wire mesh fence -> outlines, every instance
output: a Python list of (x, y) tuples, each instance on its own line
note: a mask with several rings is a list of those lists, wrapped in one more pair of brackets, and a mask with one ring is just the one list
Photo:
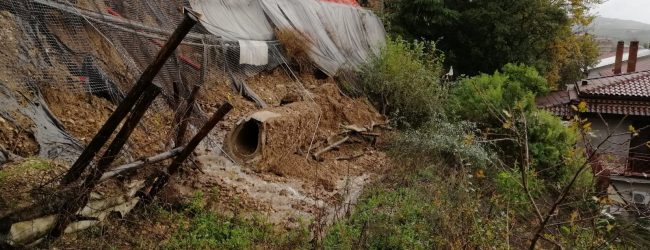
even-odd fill
[[(125, 0), (0, 0), (0, 10), (11, 12), (19, 29), (22, 47), (16, 56), (17, 63), (34, 67), (33, 75), (18, 70), (14, 72), (20, 79), (17, 84), (30, 84), (31, 89), (46, 87), (68, 92), (90, 94), (104, 98), (115, 104), (119, 103), (160, 49), (183, 17), (184, 8), (190, 8), (187, 0), (159, 0), (147, 1)], [(240, 62), (240, 44), (208, 33), (202, 25), (195, 26), (155, 78), (154, 83), (161, 87), (162, 92), (152, 107), (155, 111), (183, 108), (178, 102), (188, 98), (194, 85), (229, 84), (233, 90), (255, 102), (258, 107), (267, 107), (266, 103), (245, 84), (247, 78), (286, 62), (279, 42), (268, 42), (268, 63), (264, 65), (251, 65)], [(208, 118), (199, 107), (194, 112), (195, 124), (203, 122)], [(68, 140), (76, 144), (74, 152), (69, 153), (68, 161), (72, 161), (80, 144), (63, 131)], [(211, 137), (205, 141), (210, 146), (219, 146)], [(167, 140), (173, 138), (171, 128)], [(151, 125), (143, 122), (144, 130)], [(129, 149), (125, 156), (131, 159)]]
[[(36, 53), (23, 59), (39, 66), (38, 71), (43, 77), (59, 79), (57, 87), (76, 92), (88, 92), (108, 98), (117, 103), (124, 94), (135, 82), (137, 77), (154, 57), (174, 28), (181, 21), (183, 8), (190, 7), (187, 1), (175, 0), (136, 1), (132, 0), (87, 0), (83, 1), (61, 0), (8, 0), (0, 2), (0, 9), (8, 10), (21, 20), (22, 32), (37, 45)], [(230, 83), (241, 92), (248, 91), (240, 84), (247, 77), (254, 75), (265, 69), (276, 67), (282, 61), (279, 43), (269, 41), (269, 64), (261, 66), (240, 64), (239, 46), (237, 42), (227, 41), (208, 33), (200, 25), (195, 27), (175, 53), (174, 57), (170, 58), (154, 82), (162, 87), (164, 100), (172, 101), (175, 81), (180, 88), (176, 90), (180, 96), (187, 96), (194, 84), (204, 85), (208, 80), (222, 80)], [(249, 97), (264, 107), (264, 102), (253, 95)]]

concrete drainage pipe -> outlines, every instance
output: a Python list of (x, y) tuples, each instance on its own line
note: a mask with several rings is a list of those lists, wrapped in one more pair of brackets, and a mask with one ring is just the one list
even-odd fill
[(227, 151), (239, 164), (249, 165), (253, 165), (255, 169), (263, 171), (276, 164), (281, 164), (283, 158), (290, 154), (293, 154), (307, 147), (316, 126), (318, 114), (313, 105), (303, 102), (296, 102), (283, 106), (269, 109), (256, 112), (239, 121), (231, 132), (227, 136), (224, 144)]

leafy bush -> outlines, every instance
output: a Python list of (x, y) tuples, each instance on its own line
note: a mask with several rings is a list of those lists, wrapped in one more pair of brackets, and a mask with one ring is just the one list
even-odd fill
[(543, 76), (539, 75), (534, 68), (522, 65), (506, 64), (501, 71), (497, 71), (492, 75), (482, 74), (478, 76), (461, 80), (453, 90), (449, 110), (453, 114), (461, 119), (473, 121), (490, 126), (500, 127), (501, 125), (497, 118), (503, 110), (510, 110), (517, 109), (527, 111), (536, 109), (534, 96), (548, 93), (548, 87), (546, 81)]
[(528, 114), (528, 132), (529, 148), (531, 156), (532, 164), (538, 172), (540, 176), (546, 177), (548, 179), (557, 181), (561, 178), (566, 178), (572, 174), (577, 170), (570, 167), (570, 165), (575, 165), (582, 161), (575, 161), (573, 160), (584, 159), (573, 153), (577, 142), (577, 135), (575, 131), (561, 122), (559, 118), (548, 112), (543, 110), (537, 110)]
[(439, 57), (435, 54), (435, 44), (430, 42), (408, 42), (399, 38), (388, 38), (386, 47), (382, 51), (380, 56), (361, 69), (359, 80), (351, 89), (365, 95), (384, 114), (389, 115), (398, 126), (404, 128), (416, 128), (427, 122), (442, 106), (442, 91), (440, 85), (440, 77), (442, 73), (442, 68)]
[[(530, 205), (529, 200), (521, 184), (521, 172), (516, 169), (512, 170), (505, 170), (498, 172), (494, 178), (494, 183), (498, 194), (509, 204), (521, 213), (527, 215), (532, 215), (532, 208)], [(532, 198), (539, 198), (541, 195), (544, 189), (543, 183), (537, 178), (533, 172), (527, 172), (527, 178), (528, 186), (531, 191)]]
[(437, 159), (445, 159), (450, 160), (452, 165), (470, 165), (476, 167), (486, 167), (490, 162), (492, 155), (481, 144), (477, 142), (477, 129), (473, 123), (465, 121), (453, 123), (444, 120), (437, 117), (418, 130), (406, 131), (396, 138), (392, 147), (393, 158), (400, 159), (408, 159), (412, 158), (422, 160), (420, 157), (426, 157), (430, 160)]
[[(546, 81), (534, 68), (521, 65), (508, 64), (492, 75), (483, 74), (479, 76), (461, 80), (458, 86), (452, 90), (451, 104), (449, 109), (454, 116), (459, 119), (473, 121), (481, 125), (482, 129), (489, 131), (493, 134), (507, 135), (516, 140), (510, 143), (501, 143), (495, 146), (501, 153), (501, 158), (508, 162), (515, 162), (510, 167), (515, 167), (522, 162), (523, 142), (528, 143), (531, 164), (542, 178), (556, 182), (566, 175), (570, 174), (567, 167), (569, 156), (575, 149), (577, 135), (574, 130), (563, 124), (559, 118), (546, 111), (538, 110), (535, 104), (535, 96), (548, 93), (548, 87)], [(523, 132), (527, 133), (525, 138)]]

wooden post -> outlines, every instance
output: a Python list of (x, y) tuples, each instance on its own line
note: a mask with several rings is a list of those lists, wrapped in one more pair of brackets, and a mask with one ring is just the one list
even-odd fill
[(207, 72), (209, 60), (209, 49), (205, 41), (207, 39), (202, 39), (203, 49), (203, 63), (201, 69), (201, 76), (200, 74), (201, 80), (201, 85), (205, 85), (207, 80)]
[(107, 180), (125, 171), (142, 167), (146, 165), (156, 163), (177, 156), (183, 149), (183, 147), (179, 147), (168, 151), (146, 158), (130, 163), (113, 168), (108, 171), (104, 173), (100, 179), (100, 182)]
[(195, 103), (196, 98), (200, 89), (200, 85), (195, 85), (193, 88), (191, 93), (186, 103), (184, 110), (180, 119), (180, 123), (177, 131), (177, 135), (175, 139), (175, 147), (178, 147), (184, 144), (185, 136), (189, 119), (193, 111)]
[(59, 212), (60, 215), (54, 228), (50, 233), (51, 236), (57, 237), (62, 234), (67, 225), (72, 222), (75, 215), (88, 201), (89, 195), (92, 190), (97, 184), (104, 173), (117, 156), (137, 125), (160, 92), (160, 88), (154, 85), (150, 85), (142, 97), (135, 106), (133, 111), (124, 124), (98, 163), (97, 166), (86, 179), (78, 191), (78, 194), (68, 200)]
[(97, 182), (110, 166), (113, 162), (144, 115), (148, 109), (160, 92), (160, 88), (152, 84), (135, 106), (133, 111), (120, 130), (104, 154), (100, 159), (97, 166), (87, 178), (82, 188), (88, 189), (92, 189)]
[(70, 169), (63, 178), (62, 184), (66, 185), (75, 181), (80, 177), (97, 153), (104, 145), (117, 127), (126, 116), (148, 86), (151, 85), (154, 78), (159, 72), (164, 64), (198, 20), (197, 14), (185, 9), (185, 17), (159, 52), (154, 60), (145, 70), (136, 84), (130, 91), (120, 104), (104, 124), (97, 134), (91, 141)]
[(182, 164), (190, 155), (198, 145), (208, 134), (220, 120), (222, 120), (229, 111), (233, 108), (232, 105), (227, 102), (223, 104), (203, 126), (199, 131), (190, 141), (179, 155), (175, 158), (167, 169), (167, 172), (156, 179), (144, 202), (149, 203), (166, 184), (169, 180), (170, 176), (174, 175), (180, 168)]

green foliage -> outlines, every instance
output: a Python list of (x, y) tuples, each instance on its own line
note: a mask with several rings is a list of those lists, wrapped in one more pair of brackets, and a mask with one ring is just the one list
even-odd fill
[(468, 75), (493, 72), (508, 63), (521, 63), (532, 65), (545, 75), (552, 86), (559, 86), (558, 82), (567, 83), (581, 75), (581, 69), (596, 63), (597, 54), (592, 53), (595, 43), (589, 36), (581, 33), (573, 32), (573, 26), (587, 26), (591, 21), (589, 14), (589, 5), (600, 0), (569, 0), (565, 1), (547, 0), (485, 0), (477, 1), (455, 0), (397, 0), (389, 3), (387, 9), (391, 17), (389, 29), (408, 38), (438, 41), (439, 48), (447, 54), (447, 65), (453, 66), (456, 72)]
[[(173, 234), (172, 238), (163, 244), (163, 249), (253, 249), (257, 248), (272, 249), (305, 249), (309, 247), (309, 233), (305, 227), (295, 230), (287, 232), (280, 232), (273, 225), (258, 217), (248, 218), (237, 216), (228, 217), (214, 213), (205, 209), (205, 202), (203, 198), (203, 194), (199, 192), (195, 196), (183, 215), (184, 216), (168, 215), (179, 220), (180, 228), (177, 232)], [(189, 222), (184, 221), (185, 216), (191, 216)]]
[(505, 248), (507, 243), (506, 230), (507, 214), (478, 215), (479, 211), (489, 214), (481, 205), (482, 196), (466, 173), (433, 164), (428, 166), (421, 161), (404, 169), (394, 169), (380, 185), (373, 186), (359, 202), (356, 212), (347, 220), (334, 224), (322, 243), (326, 249), (457, 249), (465, 247), (492, 248)]
[[(475, 77), (463, 79), (452, 91), (450, 110), (453, 115), (461, 120), (470, 120), (482, 125), (483, 129), (498, 134), (511, 134), (514, 139), (519, 138), (519, 142), (507, 143), (502, 143), (496, 146), (502, 153), (502, 159), (507, 159), (511, 162), (522, 162), (523, 139), (527, 141), (531, 164), (541, 177), (555, 182), (570, 175), (567, 165), (568, 161), (575, 158), (574, 152), (577, 139), (575, 130), (563, 124), (559, 118), (546, 111), (538, 110), (535, 104), (535, 96), (547, 93), (548, 89), (545, 79), (537, 73), (534, 68), (521, 65), (506, 64), (503, 69), (491, 75), (484, 74)], [(528, 133), (524, 139), (523, 132)]]
[(437, 118), (432, 120), (424, 126), (417, 130), (406, 131), (397, 137), (393, 144), (391, 152), (393, 157), (397, 159), (414, 159), (423, 160), (419, 157), (425, 156), (428, 159), (446, 159), (453, 165), (460, 165), (471, 166), (475, 168), (483, 168), (489, 166), (492, 156), (477, 140), (477, 129), (473, 123), (462, 121), (455, 123), (448, 122), (440, 118)]
[(548, 88), (545, 79), (537, 73), (534, 68), (523, 65), (506, 64), (501, 71), (497, 71), (492, 75), (482, 74), (475, 77), (462, 79), (452, 91), (451, 102), (449, 106), (450, 112), (461, 119), (474, 121), (483, 124), (495, 126), (500, 126), (501, 122), (497, 118), (503, 110), (511, 110), (515, 109), (524, 110), (532, 110), (536, 108), (534, 99), (536, 95), (542, 95), (548, 92)]
[(577, 133), (569, 127), (562, 123), (560, 119), (547, 111), (541, 110), (537, 110), (528, 114), (527, 120), (528, 122), (528, 138), (532, 164), (540, 175), (552, 180), (557, 180), (561, 178), (566, 179), (576, 171), (576, 167), (585, 161), (575, 161), (578, 155), (574, 153), (577, 140)]
[[(522, 186), (521, 172), (516, 169), (511, 170), (505, 170), (496, 174), (494, 181), (497, 193), (501, 195), (505, 201), (509, 203), (513, 208), (524, 214), (531, 214), (532, 210), (530, 206), (529, 199)], [(527, 175), (527, 182), (533, 198), (539, 198), (543, 191), (543, 184), (535, 175), (531, 170)]]
[(358, 82), (352, 88), (364, 95), (384, 114), (389, 115), (398, 126), (403, 128), (418, 127), (426, 122), (440, 109), (441, 95), (440, 79), (442, 68), (435, 53), (435, 44), (427, 42), (408, 42), (399, 38), (388, 38), (386, 47), (381, 51), (381, 56), (375, 59), (368, 65), (363, 68)]

